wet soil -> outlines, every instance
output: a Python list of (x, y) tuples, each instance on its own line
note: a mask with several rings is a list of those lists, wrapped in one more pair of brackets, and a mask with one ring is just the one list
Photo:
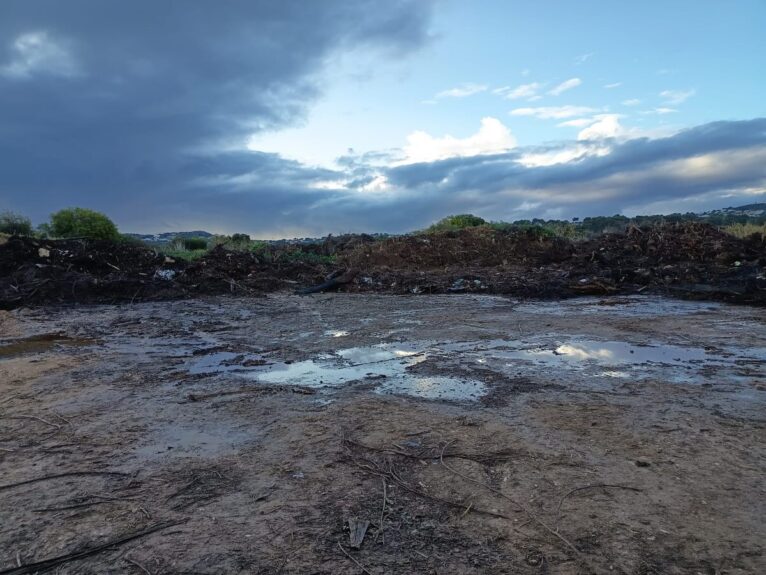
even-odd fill
[(530, 301), (483, 295), (427, 296), (344, 294), (301, 297), (279, 293), (260, 298), (204, 297), (186, 301), (21, 309), (0, 314), (0, 574), (50, 570), (62, 573), (123, 573), (470, 574), (501, 573), (746, 574), (765, 572), (766, 428), (766, 310), (720, 303), (688, 302), (642, 296)]

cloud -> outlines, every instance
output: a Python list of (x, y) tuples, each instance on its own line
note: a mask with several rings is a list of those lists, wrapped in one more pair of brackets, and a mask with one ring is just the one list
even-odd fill
[(691, 89), (687, 90), (665, 90), (660, 92), (659, 96), (664, 99), (664, 103), (670, 105), (678, 105), (684, 102), (695, 94), (697, 90)]
[(571, 78), (561, 83), (548, 92), (551, 95), (557, 96), (582, 84), (582, 80), (578, 78)]
[(477, 133), (462, 139), (447, 135), (440, 137), (434, 137), (423, 131), (418, 131), (409, 135), (403, 151), (406, 157), (398, 163), (403, 164), (437, 161), (453, 157), (465, 157), (503, 152), (516, 147), (516, 141), (508, 128), (497, 119), (485, 116), (481, 121), (481, 127)]
[(585, 53), (581, 55), (576, 56), (574, 59), (574, 64), (577, 65), (581, 65), (588, 61), (590, 59), (595, 55), (595, 52), (588, 52), (590, 53)]
[[(450, 212), (469, 211), (494, 219), (513, 218), (521, 204), (540, 203), (537, 213), (557, 212), (566, 217), (618, 213), (629, 208), (638, 211), (657, 202), (674, 202), (707, 194), (719, 194), (718, 206), (760, 201), (753, 191), (766, 188), (766, 118), (735, 122), (717, 122), (682, 131), (663, 138), (637, 138), (608, 144), (584, 141), (577, 144), (566, 143), (536, 148), (519, 148), (503, 154), (470, 158), (455, 158), (438, 162), (390, 168), (386, 173), (390, 185), (408, 190), (412, 196), (428, 197), (442, 205), (446, 203)], [(724, 193), (728, 196), (725, 200), (719, 199)]]
[(589, 126), (578, 133), (578, 141), (589, 140), (598, 140), (621, 137), (626, 133), (625, 129), (619, 124), (620, 114), (604, 114), (596, 117), (594, 122)]
[(593, 123), (593, 118), (577, 118), (579, 119), (570, 120), (559, 123), (556, 127), (582, 127), (587, 126)]
[(622, 82), (617, 82), (613, 83), (607, 84), (603, 86), (606, 89), (614, 89), (619, 87), (622, 86)]
[(55, 39), (46, 31), (30, 31), (18, 35), (10, 46), (10, 59), (0, 67), (0, 75), (10, 79), (24, 80), (36, 75), (45, 75), (67, 77), (73, 77), (80, 73), (79, 65), (75, 59), (67, 42)]
[[(55, 209), (79, 204), (107, 212), (124, 228), (159, 229), (198, 224), (213, 228), (257, 229), (288, 218), (331, 191), (311, 189), (313, 179), (332, 180), (336, 175), (315, 173), (310, 169), (272, 156), (228, 151), (245, 148), (250, 135), (300, 124), (324, 88), (326, 64), (338, 53), (365, 53), (380, 61), (404, 58), (428, 43), (433, 3), (427, 0), (403, 0), (382, 4), (373, 0), (330, 0), (302, 1), (228, 0), (220, 5), (201, 2), (186, 3), (137, 0), (129, 2), (93, 2), (89, 0), (3, 0), (0, 4), (0, 40), (0, 84), (0, 159), (0, 207), (24, 212), (40, 223)], [(295, 227), (305, 225), (296, 214)]]
[(512, 89), (509, 87), (499, 89), (496, 93), (503, 95), (508, 99), (514, 100), (515, 99), (531, 99), (537, 97), (538, 91), (542, 88), (542, 84), (535, 82), (531, 83), (523, 84)]
[(622, 101), (622, 105), (630, 107), (642, 104), (640, 99), (634, 99), (636, 98), (633, 99), (629, 99)]
[(534, 107), (516, 108), (509, 113), (514, 116), (530, 116), (542, 119), (561, 119), (590, 114), (599, 111), (590, 107), (567, 105), (564, 106), (548, 107)]
[(675, 113), (678, 111), (674, 108), (664, 107), (657, 107), (655, 108), (646, 110), (639, 112), (643, 115), (665, 115)]
[(460, 86), (439, 92), (435, 97), (438, 98), (462, 98), (474, 95), (486, 91), (488, 86), (481, 84), (467, 83)]

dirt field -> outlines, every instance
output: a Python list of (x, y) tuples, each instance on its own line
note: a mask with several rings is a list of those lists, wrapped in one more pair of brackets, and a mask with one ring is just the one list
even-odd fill
[(344, 294), (303, 297), (277, 294), (254, 298), (214, 297), (183, 301), (0, 311), (0, 573), (113, 573), (412, 574), (756, 574), (765, 572), (766, 512), (766, 309), (635, 296), (534, 302), (482, 295), (409, 296)]

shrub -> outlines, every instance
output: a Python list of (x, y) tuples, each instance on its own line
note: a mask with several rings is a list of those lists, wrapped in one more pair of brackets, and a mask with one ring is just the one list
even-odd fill
[(200, 250), (206, 250), (208, 246), (208, 242), (205, 238), (195, 237), (182, 238), (181, 244), (185, 250), (193, 251)]
[(482, 226), (488, 224), (483, 218), (469, 214), (460, 214), (446, 217), (429, 227), (427, 231), (432, 232), (447, 231), (465, 229), (465, 228)]
[(0, 233), (11, 235), (32, 235), (32, 225), (30, 219), (22, 215), (9, 211), (4, 211), (0, 213)]
[(50, 231), (53, 236), (65, 238), (81, 237), (91, 239), (117, 240), (120, 236), (116, 226), (106, 215), (86, 208), (66, 208), (51, 215), (51, 222)]
[(248, 234), (240, 233), (236, 233), (231, 236), (231, 242), (235, 244), (247, 244), (252, 240)]

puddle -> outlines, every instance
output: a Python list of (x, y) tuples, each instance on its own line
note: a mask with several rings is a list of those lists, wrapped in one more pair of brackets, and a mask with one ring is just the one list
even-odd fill
[(621, 297), (591, 297), (557, 301), (555, 309), (551, 306), (550, 302), (526, 302), (516, 305), (516, 311), (526, 313), (544, 314), (553, 313), (557, 315), (609, 315), (623, 317), (651, 317), (708, 313), (722, 310), (722, 305), (717, 303), (685, 301), (652, 296), (626, 296)]
[(470, 348), (470, 343), (448, 344), (448, 348), (474, 357), (475, 361), (502, 372), (553, 378), (560, 376), (572, 377), (572, 373), (581, 373), (583, 379), (589, 376), (619, 380), (656, 378), (673, 383), (702, 383), (712, 380), (717, 382), (722, 371), (732, 374), (743, 365), (766, 366), (766, 348), (732, 348), (728, 349), (706, 348), (655, 343), (643, 345), (632, 344), (627, 342), (574, 339), (563, 341), (552, 335), (523, 342), (491, 340)]
[(350, 335), (350, 332), (345, 330), (328, 330), (324, 332), (324, 335), (329, 336), (334, 338), (345, 337)]
[(187, 456), (192, 455), (200, 457), (218, 456), (236, 452), (244, 441), (252, 438), (252, 434), (247, 430), (223, 425), (215, 426), (194, 422), (186, 425), (173, 422), (162, 427), (152, 435), (153, 442), (137, 447), (133, 452), (135, 456), (146, 459), (156, 459), (159, 455), (164, 458), (172, 456)]
[(95, 343), (95, 340), (83, 338), (72, 338), (60, 333), (48, 333), (15, 340), (0, 345), (0, 359), (9, 359), (25, 355), (44, 353), (63, 346), (72, 346), (83, 347)]
[(337, 388), (356, 381), (371, 383), (377, 393), (411, 395), (427, 399), (462, 400), (474, 400), (486, 393), (484, 383), (470, 379), (444, 376), (433, 376), (410, 373), (410, 368), (424, 361), (429, 357), (428, 342), (390, 344), (342, 349), (335, 352), (322, 354), (308, 360), (288, 364), (283, 362), (248, 369), (242, 364), (231, 363), (237, 354), (226, 352), (212, 353), (197, 360), (188, 368), (190, 373), (237, 373), (248, 379), (263, 383), (279, 385), (292, 385), (316, 388)]
[(758, 368), (766, 364), (766, 348), (737, 348), (725, 349), (670, 345), (654, 342), (642, 345), (625, 342), (570, 338), (565, 339), (559, 334), (550, 334), (522, 341), (502, 339), (440, 342), (424, 341), (379, 344), (373, 346), (348, 348), (316, 355), (310, 359), (293, 363), (278, 361), (271, 363), (268, 357), (228, 352), (213, 352), (198, 358), (187, 367), (192, 374), (234, 373), (252, 381), (277, 385), (294, 385), (315, 388), (338, 388), (352, 382), (366, 382), (378, 393), (404, 394), (422, 398), (470, 401), (478, 399), (487, 392), (485, 383), (469, 377), (433, 375), (413, 373), (412, 368), (430, 358), (437, 358), (459, 369), (480, 364), (482, 368), (510, 378), (525, 376), (547, 381), (557, 381), (566, 385), (600, 387), (625, 381), (654, 379), (672, 383), (718, 383), (724, 375), (730, 380), (746, 366), (758, 374)]
[(710, 354), (704, 349), (671, 345), (651, 345), (639, 346), (623, 342), (584, 340), (574, 340), (570, 342), (551, 346), (509, 351), (498, 351), (495, 356), (510, 359), (524, 359), (550, 365), (573, 364), (584, 362), (593, 362), (608, 366), (635, 365), (650, 363), (657, 363), (671, 365), (682, 365), (687, 363), (723, 360), (722, 356)]

